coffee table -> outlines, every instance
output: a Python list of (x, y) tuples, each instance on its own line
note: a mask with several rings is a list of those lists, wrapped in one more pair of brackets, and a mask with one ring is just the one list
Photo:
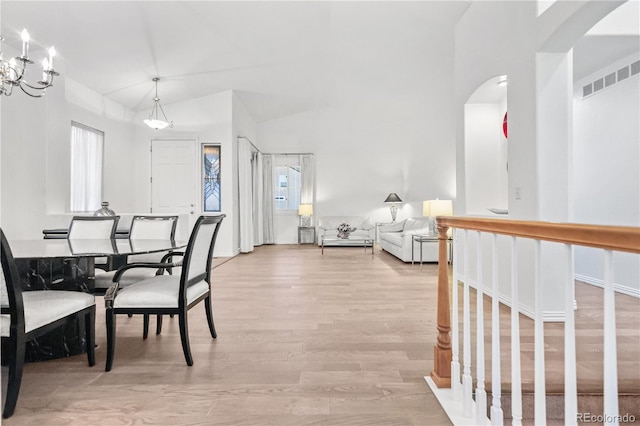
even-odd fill
[(321, 240), (322, 256), (324, 253), (325, 242), (330, 243), (341, 243), (337, 245), (342, 247), (347, 246), (362, 246), (366, 254), (367, 247), (371, 247), (371, 253), (373, 258), (374, 252), (374, 238), (358, 237), (339, 238), (335, 237), (325, 237), (323, 236)]

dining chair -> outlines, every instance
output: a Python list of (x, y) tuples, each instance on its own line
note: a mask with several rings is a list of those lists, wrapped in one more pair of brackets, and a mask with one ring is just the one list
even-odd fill
[(220, 226), (225, 214), (216, 216), (200, 216), (195, 224), (182, 260), (181, 275), (157, 275), (122, 288), (119, 287), (119, 279), (126, 270), (136, 268), (145, 268), (154, 269), (175, 266), (171, 263), (142, 263), (125, 265), (119, 269), (114, 277), (114, 285), (108, 289), (104, 296), (106, 312), (107, 344), (107, 357), (105, 371), (111, 371), (114, 359), (116, 338), (116, 315), (121, 314), (147, 314), (152, 315), (173, 314), (179, 317), (179, 327), (183, 351), (187, 365), (194, 365), (189, 343), (187, 314), (189, 310), (203, 300), (210, 333), (213, 339), (217, 337), (211, 307), (211, 272), (213, 251)]
[(68, 233), (68, 239), (111, 239), (115, 238), (116, 229), (120, 216), (74, 216), (71, 221)]
[[(135, 215), (132, 219), (129, 234), (130, 244), (135, 245), (137, 240), (174, 240), (178, 217), (177, 215), (163, 216)], [(119, 282), (121, 287), (152, 277), (163, 272), (147, 268), (132, 268), (121, 276)], [(96, 271), (95, 278), (95, 288), (97, 292), (101, 293), (107, 290), (113, 283), (113, 278), (116, 271)], [(160, 263), (167, 252), (158, 252), (154, 253), (131, 255), (127, 256), (126, 260), (126, 264), (132, 263), (149, 262)], [(149, 315), (144, 315), (143, 338), (147, 339), (149, 326)], [(156, 334), (160, 334), (162, 327), (162, 315), (157, 315)]]
[[(132, 218), (129, 234), (130, 244), (135, 245), (137, 240), (174, 240), (178, 216), (153, 216), (137, 215)], [(155, 275), (156, 271), (149, 269), (138, 268), (130, 270), (120, 278), (120, 285), (123, 287), (127, 285)], [(113, 283), (112, 279), (116, 271), (96, 271), (95, 278), (95, 288), (99, 293), (107, 290)], [(150, 262), (159, 263), (167, 252), (158, 252), (154, 253), (131, 255), (127, 256), (124, 264), (144, 262)]]
[[(67, 240), (96, 239), (94, 240), (114, 239), (117, 225), (121, 216), (74, 216), (71, 221), (68, 233)], [(104, 257), (96, 257), (94, 267), (105, 270), (111, 269), (110, 258)]]
[(8, 378), (2, 417), (7, 419), (14, 413), (21, 385), (26, 348), (26, 343), (68, 323), (84, 319), (85, 340), (89, 366), (95, 365), (95, 300), (93, 295), (84, 292), (53, 290), (22, 291), (21, 285), (13, 255), (4, 233), (0, 228), (0, 254), (2, 271), (1, 299), (0, 325), (3, 349), (7, 350)]

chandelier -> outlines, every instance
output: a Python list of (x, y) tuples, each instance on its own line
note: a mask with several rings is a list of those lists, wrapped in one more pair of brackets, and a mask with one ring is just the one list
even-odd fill
[[(155, 96), (153, 99), (154, 105), (151, 111), (148, 119), (143, 120), (145, 124), (149, 127), (157, 130), (166, 128), (167, 126), (171, 128), (173, 127), (173, 122), (169, 122), (160, 104), (159, 100), (157, 93), (158, 82), (160, 79), (159, 77), (155, 77), (151, 80), (155, 82)], [(158, 116), (160, 111), (163, 119)]]
[(4, 39), (0, 36), (0, 75), (1, 79), (0, 94), (11, 96), (14, 86), (19, 86), (21, 90), (29, 96), (38, 98), (44, 96), (47, 88), (53, 85), (53, 77), (60, 75), (53, 68), (53, 59), (56, 54), (55, 48), (53, 46), (48, 49), (48, 58), (45, 57), (42, 61), (42, 78), (34, 84), (30, 84), (25, 77), (25, 72), (28, 64), (34, 64), (28, 56), (30, 36), (26, 29), (23, 29), (21, 33), (22, 45), (22, 54), (8, 60), (4, 59), (2, 52), (1, 43)]

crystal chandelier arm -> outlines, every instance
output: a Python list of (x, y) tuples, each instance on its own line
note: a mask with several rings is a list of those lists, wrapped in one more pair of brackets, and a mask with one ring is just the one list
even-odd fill
[[(14, 57), (9, 60), (4, 59), (2, 56), (1, 44), (4, 39), (0, 36), (0, 74), (1, 78), (0, 91), (0, 95), (11, 96), (14, 86), (19, 86), (22, 91), (30, 97), (39, 98), (44, 96), (47, 88), (52, 86), (54, 76), (60, 75), (53, 70), (53, 58), (56, 54), (55, 48), (51, 47), (48, 51), (49, 57), (43, 60), (43, 80), (31, 84), (24, 78), (27, 65), (34, 63), (28, 57), (30, 36), (25, 28), (21, 33), (22, 43), (22, 55)], [(21, 61), (21, 65), (17, 64)]]
[[(34, 88), (23, 81), (24, 84), (19, 84), (20, 89), (26, 94), (31, 97), (38, 98), (39, 98), (43, 97), (46, 93), (46, 88), (51, 86), (40, 87), (38, 88)], [(25, 87), (24, 87), (25, 85), (32, 89), (41, 91), (37, 94), (30, 93)]]

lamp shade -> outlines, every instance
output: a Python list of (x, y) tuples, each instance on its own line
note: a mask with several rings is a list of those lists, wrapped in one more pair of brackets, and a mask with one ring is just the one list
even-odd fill
[(441, 200), (438, 199), (434, 200), (429, 200), (429, 216), (451, 216), (453, 213), (452, 200)]
[(396, 193), (390, 193), (384, 202), (387, 203), (389, 203), (402, 202), (402, 201)]
[(302, 216), (312, 216), (313, 214), (313, 208), (312, 204), (301, 204), (299, 207), (299, 215)]
[(431, 201), (430, 200), (427, 200), (423, 201), (423, 206), (422, 215), (425, 216), (431, 216), (430, 211), (430, 205)]

